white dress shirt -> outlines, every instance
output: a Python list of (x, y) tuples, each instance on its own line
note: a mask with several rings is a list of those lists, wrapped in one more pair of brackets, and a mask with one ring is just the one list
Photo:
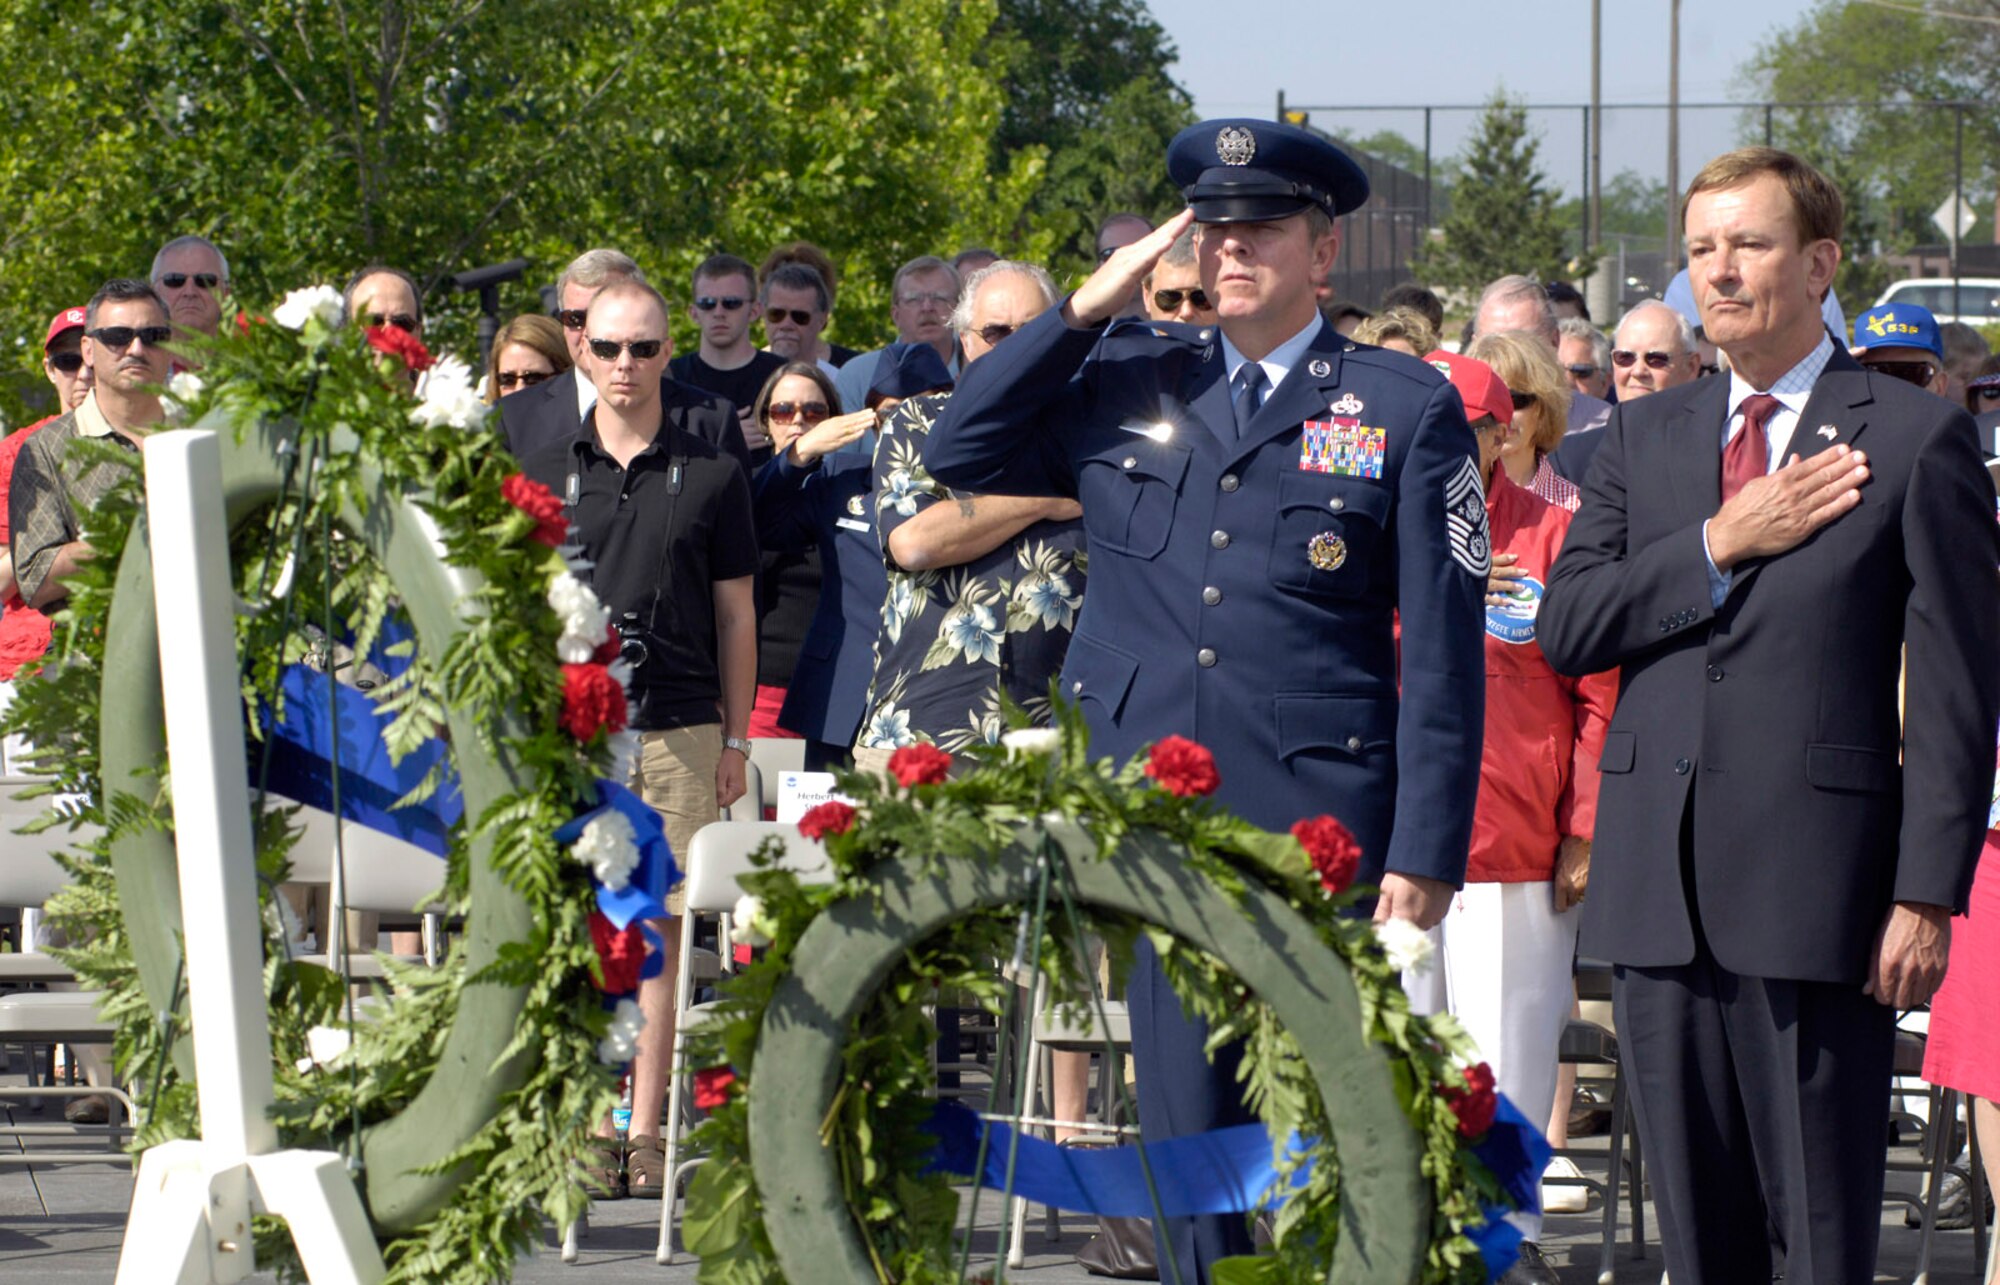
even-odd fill
[[(1290, 370), (1297, 365), (1324, 323), (1316, 310), (1313, 318), (1301, 331), (1279, 345), (1258, 362), (1268, 378), (1268, 385), (1260, 404), (1268, 402)], [(1236, 376), (1247, 359), (1223, 332), (1222, 346), (1228, 384), (1234, 394)]]

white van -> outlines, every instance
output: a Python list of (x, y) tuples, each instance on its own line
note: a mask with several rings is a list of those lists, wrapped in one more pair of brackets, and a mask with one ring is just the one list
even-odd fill
[(1961, 277), (1957, 283), (1957, 306), (1954, 308), (1954, 283), (1952, 278), (1920, 278), (1906, 279), (1892, 284), (1876, 302), (1876, 306), (1897, 303), (1918, 305), (1930, 311), (1940, 323), (1958, 321), (1977, 326), (2000, 324), (2000, 278), (1980, 277)]

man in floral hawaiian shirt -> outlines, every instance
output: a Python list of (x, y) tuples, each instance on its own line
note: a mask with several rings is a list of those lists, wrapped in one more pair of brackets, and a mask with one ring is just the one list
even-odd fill
[[(889, 418), (876, 450), (873, 501), (889, 579), (874, 678), (856, 752), (857, 767), (881, 770), (893, 749), (923, 741), (951, 750), (996, 741), (1004, 729), (1001, 692), (1045, 721), (1050, 681), (1060, 669), (1082, 601), (1086, 561), (1079, 505), (1069, 498), (968, 495), (933, 482), (922, 463), (923, 442), (950, 394), (908, 400)], [(968, 365), (1057, 300), (1047, 273), (1032, 265), (1001, 260), (970, 276), (952, 319)]]

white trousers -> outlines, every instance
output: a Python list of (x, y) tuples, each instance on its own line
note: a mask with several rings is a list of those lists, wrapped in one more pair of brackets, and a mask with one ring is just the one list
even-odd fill
[[(1449, 1012), (1459, 1021), (1495, 1074), (1497, 1087), (1537, 1129), (1545, 1127), (1554, 1106), (1561, 1034), (1574, 1002), (1572, 968), (1579, 918), (1575, 912), (1556, 913), (1551, 882), (1469, 884), (1455, 896), (1448, 914), (1432, 935), (1438, 949), (1431, 968), (1421, 976), (1405, 975), (1405, 987), (1419, 1013)], [(1518, 1213), (1509, 1218), (1529, 1240), (1540, 1240), (1541, 1218)]]

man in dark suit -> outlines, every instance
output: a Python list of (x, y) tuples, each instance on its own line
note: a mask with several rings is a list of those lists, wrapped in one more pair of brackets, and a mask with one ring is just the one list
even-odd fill
[[(613, 283), (629, 281), (645, 284), (643, 273), (631, 258), (614, 249), (591, 249), (570, 262), (558, 280), (556, 318), (562, 326), (574, 365), (571, 370), (501, 400), (499, 423), (511, 453), (524, 461), (549, 445), (574, 439), (597, 396), (584, 329), (586, 311), (597, 294)], [(663, 406), (682, 431), (721, 447), (737, 459), (748, 477), (751, 463), (735, 409), (726, 401), (662, 378)]]
[[(1170, 733), (1197, 739), (1216, 755), (1220, 801), (1254, 823), (1277, 830), (1325, 812), (1341, 818), (1363, 845), (1360, 879), (1383, 889), (1375, 914), (1434, 926), (1464, 875), (1476, 791), (1484, 702), (1482, 597), (1490, 563), (1486, 510), (1463, 402), (1441, 374), (1421, 360), (1348, 341), (1320, 318), (1314, 291), (1333, 263), (1341, 239), (1333, 218), (1366, 202), (1366, 175), (1325, 139), (1288, 125), (1239, 118), (1191, 126), (1173, 141), (1167, 168), (1192, 208), (1111, 255), (1065, 303), (1034, 318), (968, 368), (925, 443), (924, 464), (939, 483), (988, 494), (1073, 496), (1082, 505), (1091, 587), (1063, 665), (1061, 691), (1080, 705), (1096, 752), (1122, 760)], [(1142, 1123), (1149, 1139), (1198, 1132), (1249, 1119), (1235, 1075), (1239, 1045), (1205, 1056), (1206, 1026), (1188, 1019), (1142, 938), (1129, 990)], [(1108, 321), (1191, 224), (1215, 327)], [(1205, 1282), (1216, 1259), (1253, 1249), (1243, 1217), (1173, 1219), (1159, 1231), (1189, 1285)]]
[(1540, 610), (1540, 643), (1555, 668), (1575, 675), (1619, 667), (1622, 691), (1601, 758), (1603, 777), (1581, 951), (1616, 964), (1616, 1007), (1674, 1285), (1769, 1281), (1773, 1239), (1787, 1280), (1832, 1285), (1873, 1279), (1895, 1014), (1926, 999), (1944, 975), (1951, 912), (1964, 909), (1986, 819), (2000, 690), (2000, 586), (1992, 490), (1963, 409), (1854, 362), (1823, 327), (1819, 302), (1838, 264), (1842, 197), (1821, 173), (1784, 152), (1747, 148), (1715, 159), (1697, 175), (1682, 206), (1693, 285), (1706, 331), (1729, 356), (1733, 373), (1619, 404)]

